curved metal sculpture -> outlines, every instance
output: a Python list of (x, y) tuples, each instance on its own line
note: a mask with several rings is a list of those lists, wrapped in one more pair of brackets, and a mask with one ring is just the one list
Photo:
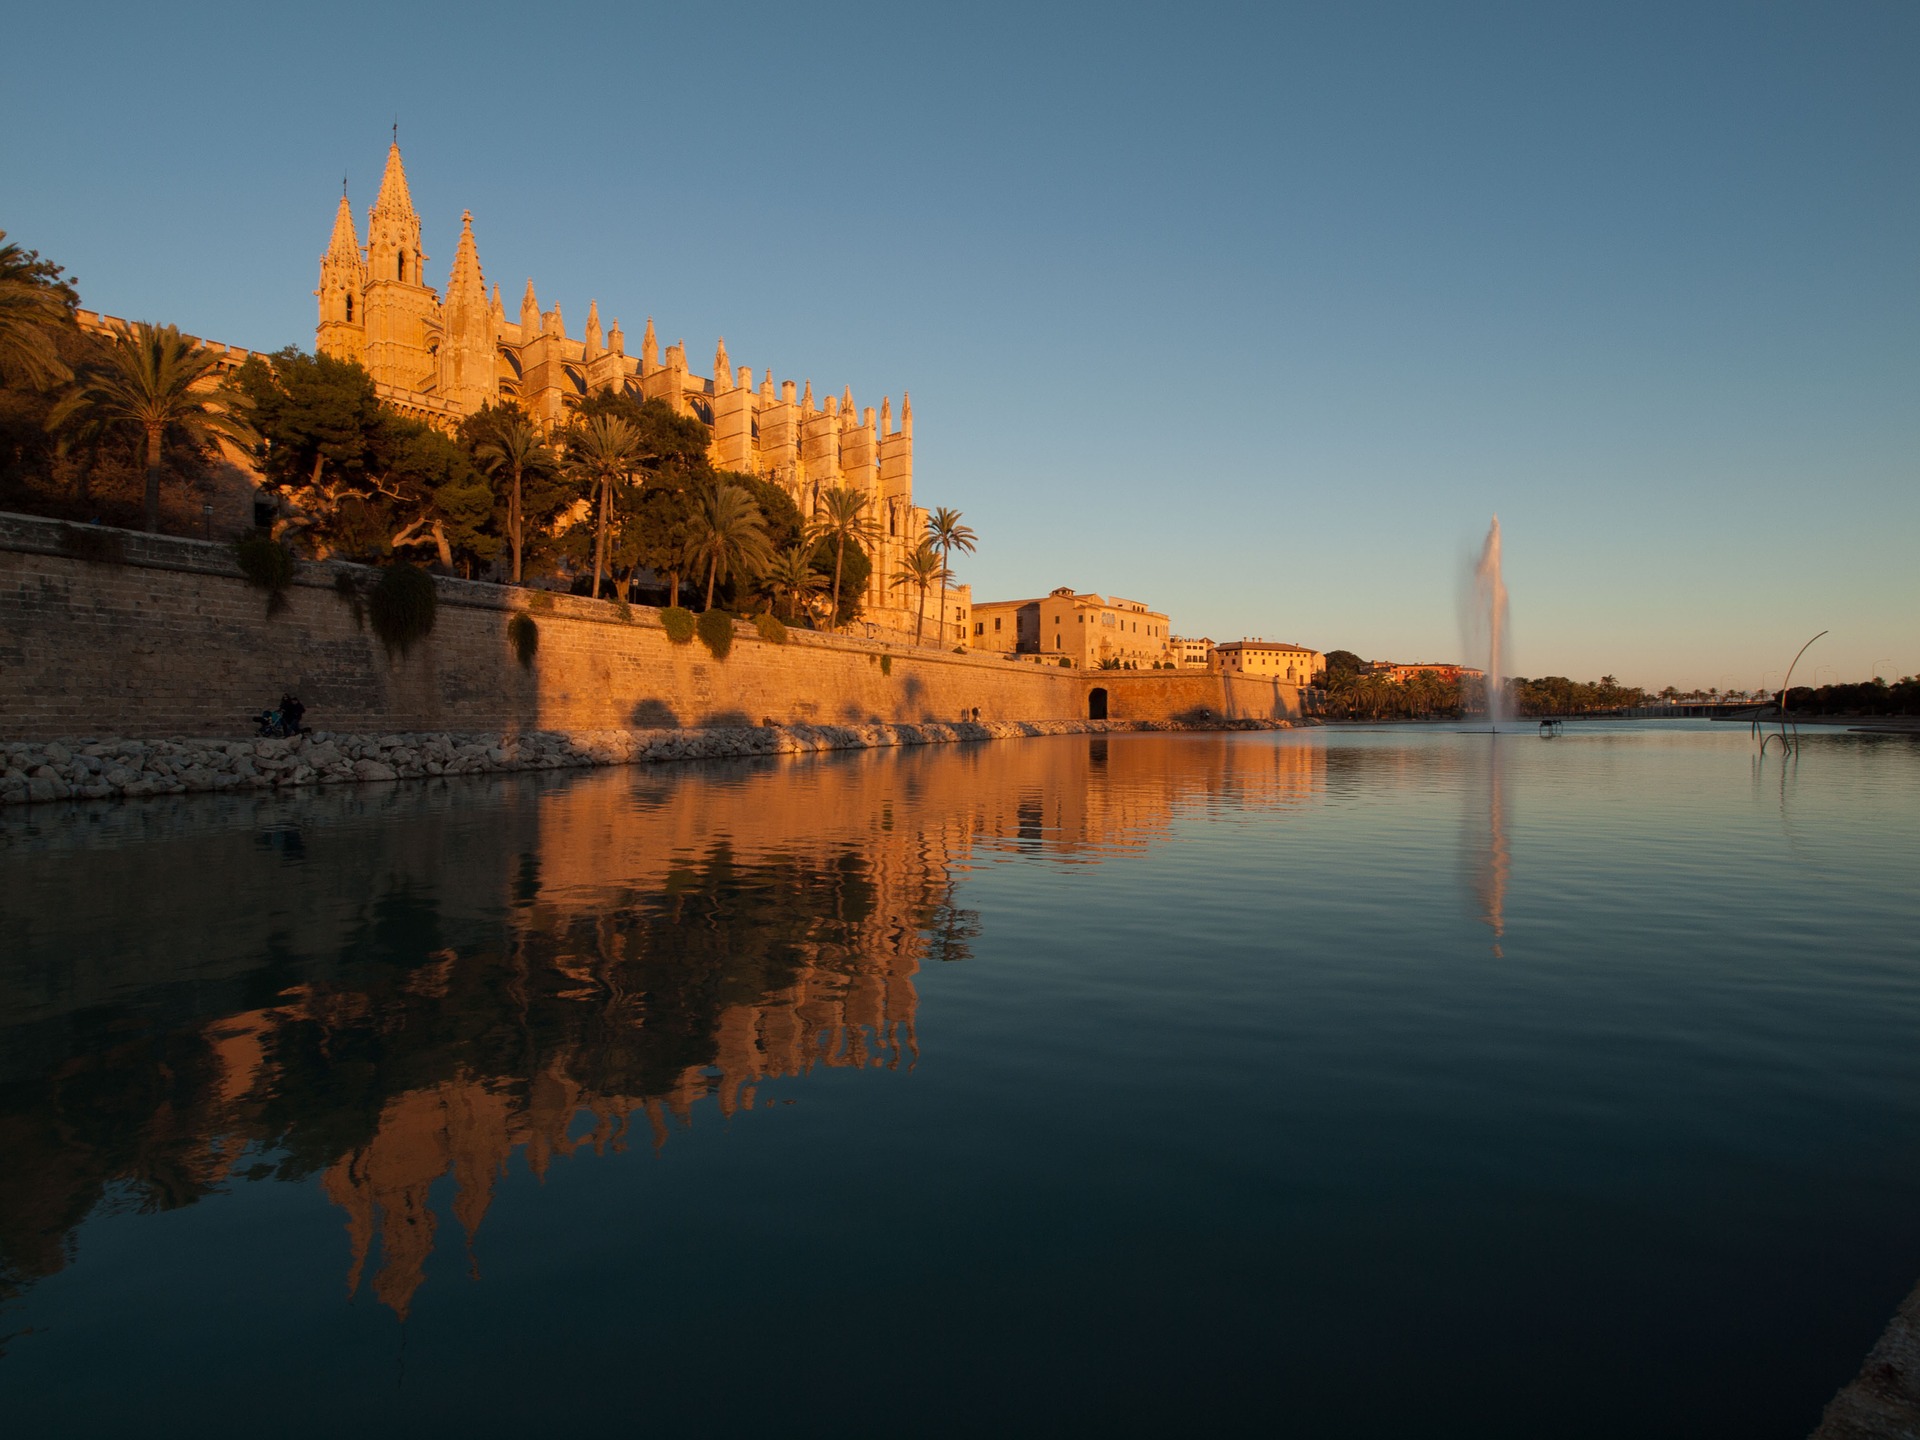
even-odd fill
[[(1777, 734), (1762, 735), (1761, 754), (1765, 755), (1770, 743), (1777, 740), (1785, 752), (1797, 752), (1799, 741), (1797, 726), (1790, 721), (1788, 712), (1792, 673), (1799, 660), (1815, 642), (1830, 631), (1824, 629), (1804, 643), (1789, 666), (1779, 695), (1779, 716), (1780, 728)], [(1752, 728), (1757, 734), (1762, 728), (1761, 717), (1756, 717)]]

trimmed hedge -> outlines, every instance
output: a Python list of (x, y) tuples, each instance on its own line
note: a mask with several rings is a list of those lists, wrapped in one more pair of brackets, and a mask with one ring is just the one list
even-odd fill
[(879, 664), (882, 675), (890, 675), (892, 668), (892, 658), (890, 654), (885, 654), (880, 657)]
[(724, 660), (730, 651), (734, 636), (732, 616), (727, 611), (713, 609), (701, 613), (696, 623), (696, 632), (716, 660)]
[(396, 561), (385, 568), (369, 597), (369, 609), (374, 631), (389, 651), (406, 655), (413, 645), (432, 632), (437, 614), (437, 591), (431, 576), (407, 562)]
[(770, 644), (787, 644), (788, 633), (786, 626), (776, 617), (770, 613), (762, 612), (754, 616), (752, 622), (761, 639)]
[(660, 609), (660, 617), (669, 639), (676, 644), (687, 644), (692, 640), (695, 632), (695, 618), (691, 612), (683, 607), (671, 606)]

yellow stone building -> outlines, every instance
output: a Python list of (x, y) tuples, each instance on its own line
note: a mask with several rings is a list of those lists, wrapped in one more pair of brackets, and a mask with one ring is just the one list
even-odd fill
[(1171, 643), (1175, 663), (1182, 668), (1210, 668), (1214, 651), (1214, 642), (1208, 637), (1188, 637), (1174, 636)]
[[(489, 402), (513, 402), (546, 427), (564, 424), (570, 409), (591, 393), (611, 391), (663, 401), (711, 426), (713, 465), (779, 482), (809, 517), (826, 491), (843, 486), (865, 495), (880, 534), (863, 608), (871, 621), (912, 631), (914, 596), (889, 584), (925, 531), (926, 511), (913, 503), (913, 424), (910, 398), (904, 394), (896, 423), (890, 397), (878, 407), (856, 408), (851, 390), (816, 401), (810, 379), (798, 392), (792, 379), (776, 385), (770, 369), (756, 386), (751, 367), (734, 366), (721, 339), (710, 379), (691, 372), (683, 342), (660, 348), (649, 317), (637, 355), (628, 354), (618, 319), (603, 329), (596, 303), (590, 303), (581, 336), (569, 337), (559, 304), (543, 310), (529, 278), (515, 319), (505, 312), (497, 283), (488, 291), (469, 213), (465, 212), (444, 295), (429, 286), (419, 218), (412, 205), (399, 147), (394, 143), (361, 240), (349, 198), (342, 194), (320, 270), (316, 348), (323, 354), (362, 363), (388, 406), (447, 431)], [(925, 618), (932, 633), (949, 634), (954, 623), (930, 594)]]
[(1314, 675), (1325, 668), (1325, 655), (1306, 647), (1292, 644), (1252, 639), (1244, 639), (1217, 645), (1213, 652), (1213, 666), (1224, 674), (1274, 679), (1292, 685), (1310, 685)]
[(1145, 603), (1062, 587), (1039, 599), (973, 603), (970, 648), (992, 652), (1039, 655), (1049, 659), (1066, 658), (1075, 666), (1095, 668), (1105, 661), (1143, 669), (1172, 662), (1168, 616), (1150, 609)]

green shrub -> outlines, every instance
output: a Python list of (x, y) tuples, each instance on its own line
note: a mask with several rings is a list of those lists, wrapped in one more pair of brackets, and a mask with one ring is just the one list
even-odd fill
[(632, 619), (632, 605), (622, 596), (616, 596), (611, 600), (619, 617), (623, 622), (631, 623)]
[(390, 652), (397, 651), (404, 656), (414, 644), (426, 637), (433, 629), (437, 607), (437, 592), (432, 578), (423, 571), (403, 561), (396, 561), (385, 568), (369, 597), (369, 608), (374, 631)]
[(1061, 656), (1058, 661), (1059, 668), (1071, 668), (1072, 663), (1069, 657)]
[(881, 673), (884, 675), (890, 675), (892, 668), (892, 658), (890, 654), (881, 656), (879, 662)]
[(124, 563), (125, 557), (123, 544), (119, 535), (108, 530), (92, 526), (62, 525), (59, 541), (61, 551), (75, 558), (96, 563)]
[(778, 618), (769, 613), (763, 612), (753, 616), (753, 624), (761, 639), (769, 644), (786, 644), (788, 636), (787, 628)]
[(515, 614), (508, 624), (508, 635), (520, 664), (530, 671), (538, 647), (539, 633), (537, 624), (529, 614), (521, 612)]
[(703, 612), (697, 619), (696, 628), (698, 635), (716, 660), (724, 660), (730, 651), (734, 634), (732, 617), (726, 611), (716, 609)]
[(293, 580), (293, 561), (288, 549), (267, 535), (258, 532), (240, 537), (234, 541), (234, 551), (238, 564), (249, 585), (267, 592), (267, 615), (271, 617), (286, 607), (286, 592)]
[(526, 591), (527, 609), (535, 613), (548, 613), (554, 609), (554, 598), (552, 592), (542, 589), (534, 588)]
[(683, 607), (669, 606), (660, 610), (660, 617), (669, 639), (676, 644), (686, 644), (692, 640), (695, 632), (695, 619), (692, 613)]

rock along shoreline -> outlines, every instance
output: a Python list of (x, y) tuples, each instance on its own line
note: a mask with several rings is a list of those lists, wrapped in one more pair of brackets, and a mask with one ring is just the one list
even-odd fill
[(515, 735), (427, 732), (359, 735), (317, 731), (289, 738), (228, 739), (189, 737), (149, 740), (81, 738), (31, 743), (0, 743), (0, 806), (242, 790), (284, 789), (323, 784), (388, 782), (449, 775), (506, 773), (1078, 734), (1272, 730), (1293, 728), (1288, 720), (1224, 720), (1200, 724), (1154, 721), (928, 722), (523, 733)]

